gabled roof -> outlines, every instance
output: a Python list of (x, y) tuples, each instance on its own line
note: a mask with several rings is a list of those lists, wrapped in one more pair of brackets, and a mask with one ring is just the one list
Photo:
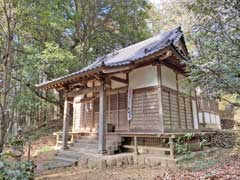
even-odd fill
[(97, 58), (95, 62), (84, 68), (76, 72), (58, 78), (50, 81), (45, 82), (41, 84), (37, 85), (37, 87), (42, 88), (53, 85), (58, 83), (63, 82), (68, 79), (76, 76), (83, 75), (88, 72), (90, 72), (103, 67), (113, 67), (111, 68), (127, 65), (153, 54), (158, 52), (163, 49), (171, 45), (172, 45), (176, 48), (175, 46), (179, 39), (183, 37), (183, 34), (180, 27), (179, 27), (166, 32), (165, 32), (145, 40), (122, 49), (113, 51), (113, 52), (104, 56)]

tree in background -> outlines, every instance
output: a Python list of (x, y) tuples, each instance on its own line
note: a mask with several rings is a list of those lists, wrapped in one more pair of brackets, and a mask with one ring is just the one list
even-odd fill
[(62, 104), (61, 97), (57, 92), (42, 92), (35, 88), (35, 84), (67, 74), (80, 69), (92, 62), (96, 57), (101, 56), (114, 50), (120, 48), (147, 38), (150, 34), (145, 21), (148, 15), (149, 4), (144, 0), (125, 1), (121, 0), (117, 1), (113, 0), (43, 0), (39, 1), (33, 0), (0, 0), (0, 31), (1, 74), (3, 81), (3, 86), (1, 89), (1, 116), (0, 151), (3, 146), (6, 133), (10, 133), (15, 123), (15, 130), (18, 125), (30, 128), (34, 125), (47, 119), (39, 115), (52, 111), (53, 106), (59, 106)]
[(146, 38), (150, 35), (147, 28), (145, 20), (147, 17), (147, 9), (151, 7), (143, 0), (129, 1), (131, 2), (107, 0), (109, 1), (94, 0), (96, 1), (80, 0), (69, 1), (59, 0), (52, 1), (46, 0), (40, 1), (28, 1), (22, 5), (26, 11), (26, 18), (22, 20), (28, 26), (23, 26), (23, 30), (19, 36), (21, 43), (19, 47), (21, 54), (17, 65), (19, 74), (22, 74), (17, 78), (20, 83), (26, 86), (40, 98), (56, 105), (62, 105), (61, 96), (56, 96), (56, 93), (47, 92), (43, 94), (34, 87), (37, 83), (53, 79), (80, 69), (93, 61), (96, 57), (101, 56), (118, 48), (123, 47)]
[[(195, 86), (199, 86), (211, 96), (228, 101), (232, 105), (240, 107), (239, 98), (240, 100), (240, 27), (240, 2), (237, 0), (226, 1), (210, 0), (198, 0), (194, 1), (187, 1), (185, 5), (194, 13), (195, 19), (191, 32), (191, 35), (197, 48), (195, 53), (193, 55), (189, 64), (191, 69), (190, 77)], [(235, 98), (230, 100), (223, 97), (228, 94), (235, 94)]]
[(1, 66), (1, 77), (2, 83), (0, 95), (0, 152), (2, 152), (6, 133), (8, 128), (12, 123), (12, 105), (14, 93), (13, 86), (14, 82), (12, 81), (13, 69), (16, 57), (15, 50), (14, 46), (15, 46), (16, 37), (15, 35), (19, 30), (19, 20), (21, 16), (22, 11), (18, 7), (18, 2), (13, 0), (8, 1), (0, 0), (0, 26), (1, 30), (0, 37), (0, 46), (1, 60), (0, 58)]
[[(226, 100), (234, 106), (239, 106), (240, 74), (240, 65), (239, 61), (240, 57), (240, 45), (239, 41), (240, 35), (240, 20), (239, 15), (240, 4), (238, 0), (229, 1), (207, 0), (186, 0), (182, 1), (172, 0), (163, 0), (158, 6), (150, 10), (150, 17), (149, 21), (151, 25), (153, 34), (164, 30), (171, 29), (181, 24), (186, 40), (186, 41), (191, 58), (185, 62), (189, 65), (190, 74), (189, 75), (193, 83), (191, 84), (195, 87), (200, 87), (207, 95), (224, 100)], [(230, 94), (235, 94), (231, 99), (223, 97)]]

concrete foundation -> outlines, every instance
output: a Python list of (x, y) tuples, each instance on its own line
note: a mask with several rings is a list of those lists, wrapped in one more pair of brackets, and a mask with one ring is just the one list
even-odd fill
[(148, 155), (137, 155), (130, 153), (125, 153), (123, 154), (114, 155), (108, 156), (86, 155), (86, 154), (80, 157), (78, 161), (78, 166), (86, 167), (92, 169), (102, 169), (116, 167), (120, 167), (126, 165), (141, 165), (156, 166), (160, 166), (168, 168), (175, 168), (177, 163), (177, 159), (166, 158), (164, 157), (160, 157)]

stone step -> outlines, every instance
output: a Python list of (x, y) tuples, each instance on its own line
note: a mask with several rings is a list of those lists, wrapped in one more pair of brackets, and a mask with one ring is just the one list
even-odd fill
[(97, 149), (98, 148), (98, 144), (93, 144), (81, 142), (77, 142), (73, 144), (73, 147), (78, 147), (88, 149)]
[(63, 155), (61, 156), (62, 155), (57, 155), (54, 159), (61, 162), (66, 163), (64, 162), (68, 163), (72, 163), (71, 164), (76, 166), (78, 162), (78, 159), (67, 157)]
[(58, 156), (62, 156), (72, 159), (78, 160), (80, 156), (80, 152), (79, 154), (78, 151), (77, 151), (70, 149), (69, 150), (61, 151), (56, 155)]
[(97, 154), (98, 153), (98, 149), (87, 149), (84, 147), (73, 147), (75, 146), (71, 147), (70, 148), (68, 151), (73, 151), (75, 153), (84, 153)]

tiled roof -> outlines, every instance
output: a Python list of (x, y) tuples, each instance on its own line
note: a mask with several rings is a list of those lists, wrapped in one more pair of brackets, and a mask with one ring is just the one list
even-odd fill
[(172, 30), (160, 34), (140, 42), (121, 49), (120, 50), (116, 50), (113, 52), (104, 56), (97, 58), (95, 62), (84, 68), (76, 72), (43, 83), (36, 86), (39, 87), (46, 86), (53, 83), (58, 83), (58, 81), (64, 81), (64, 79), (67, 79), (77, 75), (83, 74), (101, 67), (113, 67), (127, 65), (133, 62), (148, 56), (157, 52), (171, 45), (175, 45), (178, 41), (183, 35), (183, 34), (180, 27), (179, 27)]

